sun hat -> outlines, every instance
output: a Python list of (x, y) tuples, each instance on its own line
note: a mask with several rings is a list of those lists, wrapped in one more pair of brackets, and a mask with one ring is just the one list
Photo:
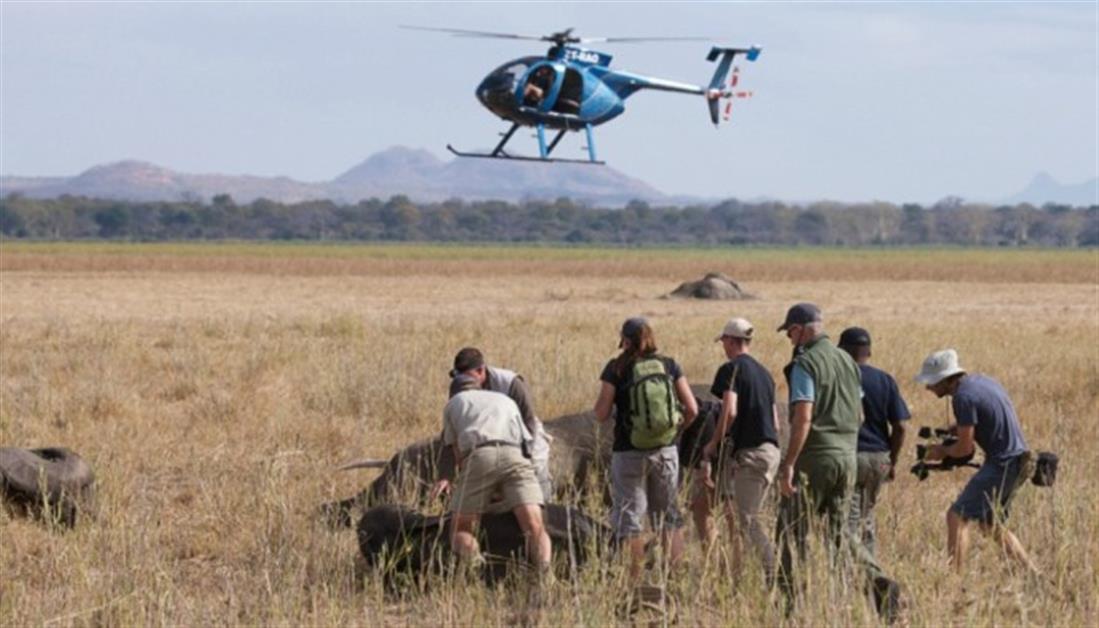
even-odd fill
[(946, 349), (931, 353), (923, 362), (920, 373), (914, 378), (916, 382), (926, 385), (934, 385), (951, 376), (967, 371), (960, 366), (957, 353), (954, 349)]
[(822, 321), (822, 314), (820, 308), (812, 303), (803, 302), (796, 304), (789, 308), (784, 323), (775, 331), (784, 331), (794, 325), (804, 325), (809, 323)]
[(725, 324), (720, 334), (715, 338), (715, 342), (722, 340), (723, 337), (728, 337), (742, 339), (751, 339), (754, 331), (752, 324), (747, 319), (741, 318), (731, 318)]

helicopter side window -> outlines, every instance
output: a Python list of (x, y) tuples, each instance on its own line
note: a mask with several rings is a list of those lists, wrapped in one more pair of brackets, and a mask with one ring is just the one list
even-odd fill
[(556, 74), (552, 66), (544, 65), (532, 72), (524, 88), (523, 95), (523, 104), (530, 107), (539, 107), (551, 89), (556, 78)]
[(582, 75), (576, 69), (568, 68), (566, 71), (560, 92), (552, 110), (565, 114), (579, 114), (580, 110), (580, 104), (582, 100), (582, 90), (583, 84)]

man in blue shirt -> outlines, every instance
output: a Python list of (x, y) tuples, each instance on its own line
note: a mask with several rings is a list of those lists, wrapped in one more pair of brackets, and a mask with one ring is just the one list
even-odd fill
[(886, 372), (868, 364), (871, 354), (871, 340), (869, 332), (859, 327), (850, 327), (842, 332), (838, 346), (851, 355), (860, 370), (863, 395), (862, 400), (863, 419), (858, 433), (856, 481), (848, 521), (852, 534), (860, 536), (868, 551), (876, 555), (876, 524), (873, 510), (883, 484), (894, 479), (896, 462), (905, 440), (905, 423), (911, 416), (893, 377)]
[(1001, 385), (992, 378), (977, 374), (969, 374), (959, 365), (957, 353), (951, 348), (933, 353), (927, 357), (915, 379), (938, 397), (951, 396), (956, 425), (957, 442), (950, 446), (938, 445), (929, 448), (925, 460), (939, 460), (945, 457), (962, 457), (970, 454), (977, 443), (985, 454), (985, 461), (947, 512), (948, 546), (955, 569), (962, 571), (968, 543), (968, 523), (977, 521), (982, 531), (996, 540), (1006, 554), (1037, 574), (1037, 570), (1020, 542), (1005, 526), (1009, 505), (1018, 487), (1034, 473), (1034, 463), (1025, 443), (1014, 407)]

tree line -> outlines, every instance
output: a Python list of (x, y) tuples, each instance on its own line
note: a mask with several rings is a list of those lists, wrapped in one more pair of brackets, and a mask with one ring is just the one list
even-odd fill
[(423, 204), (402, 196), (343, 204), (325, 200), (284, 203), (263, 199), (240, 205), (227, 195), (216, 196), (208, 202), (189, 198), (170, 202), (124, 201), (68, 196), (38, 200), (12, 193), (0, 200), (0, 233), (4, 238), (38, 240), (283, 240), (594, 243), (628, 245), (649, 244), (752, 245), (929, 245), (1081, 247), (1099, 245), (1099, 205), (1082, 208), (1054, 204), (990, 206), (949, 198), (927, 207), (916, 204), (819, 202), (801, 205), (773, 201), (745, 202), (732, 199), (712, 205), (656, 206), (637, 200), (619, 209), (594, 208), (563, 198), (552, 201), (533, 200), (520, 202), (451, 200)]

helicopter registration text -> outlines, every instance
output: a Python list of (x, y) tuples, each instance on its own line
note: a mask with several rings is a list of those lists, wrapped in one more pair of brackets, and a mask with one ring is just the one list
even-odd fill
[(595, 51), (569, 47), (564, 50), (564, 59), (567, 61), (595, 65), (608, 65), (610, 60), (610, 55), (606, 55)]

